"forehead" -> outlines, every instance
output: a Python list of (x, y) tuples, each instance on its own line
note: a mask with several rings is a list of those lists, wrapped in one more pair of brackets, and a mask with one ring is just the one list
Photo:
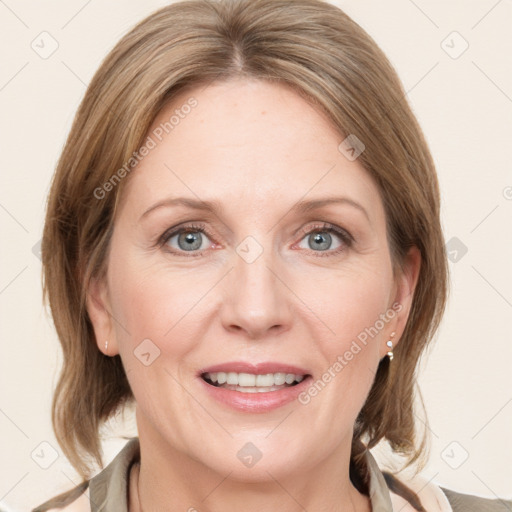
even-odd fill
[(154, 146), (132, 171), (123, 195), (131, 200), (126, 202), (133, 209), (140, 211), (148, 207), (150, 203), (169, 196), (185, 196), (236, 204), (236, 208), (272, 208), (273, 204), (295, 202), (303, 198), (315, 198), (336, 193), (354, 197), (367, 204), (369, 209), (379, 208), (380, 199), (377, 187), (367, 172), (357, 161), (349, 161), (338, 148), (344, 137), (327, 118), (288, 86), (257, 80), (237, 79), (187, 90), (176, 97), (159, 112), (147, 134)]

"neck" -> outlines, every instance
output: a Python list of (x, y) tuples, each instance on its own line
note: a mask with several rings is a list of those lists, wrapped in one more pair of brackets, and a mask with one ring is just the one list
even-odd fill
[[(142, 507), (140, 499), (140, 464), (136, 463), (132, 467), (130, 474), (129, 485), (129, 512), (145, 512), (145, 510), (164, 510), (171, 505), (171, 500), (164, 505), (156, 505), (152, 503), (146, 503), (152, 501), (151, 499), (144, 501), (146, 509)], [(351, 512), (372, 512), (371, 504), (368, 497), (359, 493), (354, 488), (354, 493), (349, 495), (348, 502), (346, 498), (344, 502), (340, 501), (328, 508), (322, 508), (322, 510), (329, 510), (336, 511), (340, 509), (340, 503), (350, 503), (341, 506), (341, 510), (348, 510)], [(314, 505), (302, 506), (299, 501), (295, 499), (283, 489), (281, 500), (287, 493), (291, 501), (296, 501), (294, 506), (291, 502), (289, 507), (285, 507), (279, 505), (280, 509), (297, 511), (312, 510)], [(214, 505), (206, 507), (201, 504), (201, 511), (208, 512), (221, 509), (226, 510), (226, 506), (216, 506)], [(190, 512), (197, 512), (198, 509), (191, 507), (184, 509)], [(188, 503), (199, 503), (202, 501), (195, 498), (195, 500), (189, 500)], [(239, 503), (234, 505), (240, 510), (242, 498), (239, 498)], [(179, 502), (173, 499), (172, 507), (181, 506), (174, 504)], [(263, 506), (257, 504), (253, 506)], [(265, 504), (269, 502), (266, 499)]]
[(129, 512), (141, 512), (165, 510), (183, 510), (193, 512), (211, 512), (221, 510), (225, 512), (238, 512), (242, 509), (247, 512), (259, 512), (263, 510), (280, 510), (280, 512), (297, 512), (307, 510), (362, 512), (371, 512), (371, 504), (368, 497), (358, 492), (351, 482), (349, 476), (350, 446), (348, 450), (338, 450), (316, 467), (303, 474), (299, 471), (287, 471), (282, 474), (277, 472), (267, 471), (268, 479), (254, 481), (240, 480), (233, 476), (233, 472), (223, 475), (184, 454), (169, 447), (159, 446), (149, 439), (140, 436), (141, 463), (132, 465), (129, 482)]

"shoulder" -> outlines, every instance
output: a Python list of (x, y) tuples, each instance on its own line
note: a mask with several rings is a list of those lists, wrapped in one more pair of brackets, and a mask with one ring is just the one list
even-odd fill
[(453, 490), (441, 487), (441, 489), (448, 499), (453, 510), (453, 512), (466, 512), (470, 511), (487, 512), (510, 512), (512, 509), (512, 500), (498, 498), (494, 499), (484, 498), (479, 496), (461, 493), (457, 492)]
[(499, 498), (495, 499), (486, 498), (475, 495), (462, 493), (449, 489), (440, 485), (420, 474), (403, 478), (399, 478), (385, 471), (384, 475), (390, 491), (390, 495), (394, 510), (399, 510), (403, 512), (422, 510), (432, 512), (512, 512), (512, 500)]
[(384, 470), (383, 474), (389, 489), (393, 510), (404, 512), (428, 511), (429, 512), (454, 512), (450, 502), (448, 498), (437, 484), (431, 480), (428, 480), (424, 475), (418, 474), (406, 477), (403, 475), (399, 477)]
[(127, 510), (126, 496), (128, 475), (132, 462), (139, 459), (140, 453), (138, 437), (131, 437), (121, 450), (108, 465), (92, 478), (83, 482), (72, 489), (52, 498), (35, 508), (30, 512), (91, 512), (91, 502), (101, 503), (105, 510), (110, 510), (114, 505), (116, 510)]

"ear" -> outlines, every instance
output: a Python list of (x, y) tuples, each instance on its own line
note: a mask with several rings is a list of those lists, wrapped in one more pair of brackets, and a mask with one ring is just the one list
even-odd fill
[[(394, 348), (398, 344), (404, 331), (411, 308), (415, 289), (417, 284), (421, 263), (421, 253), (417, 246), (412, 246), (409, 250), (404, 260), (403, 269), (398, 268), (397, 272), (392, 300), (389, 308), (396, 313), (392, 320), (389, 323), (385, 334), (386, 338), (381, 349), (381, 358), (385, 356), (389, 349), (385, 343), (391, 339)], [(392, 332), (396, 334), (391, 337)]]
[[(111, 311), (111, 307), (108, 290), (106, 275), (101, 278), (92, 278), (89, 285), (86, 296), (86, 308), (94, 330), (97, 345), (100, 351), (109, 356), (115, 355), (119, 353)], [(108, 349), (105, 345), (108, 339)]]

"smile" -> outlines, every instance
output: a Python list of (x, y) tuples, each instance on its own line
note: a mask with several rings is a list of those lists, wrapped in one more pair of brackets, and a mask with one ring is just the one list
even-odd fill
[(227, 372), (206, 372), (200, 376), (208, 383), (216, 387), (222, 387), (222, 388), (244, 393), (258, 393), (278, 391), (285, 388), (294, 386), (301, 382), (307, 375), (287, 373), (274, 373), (260, 374)]

